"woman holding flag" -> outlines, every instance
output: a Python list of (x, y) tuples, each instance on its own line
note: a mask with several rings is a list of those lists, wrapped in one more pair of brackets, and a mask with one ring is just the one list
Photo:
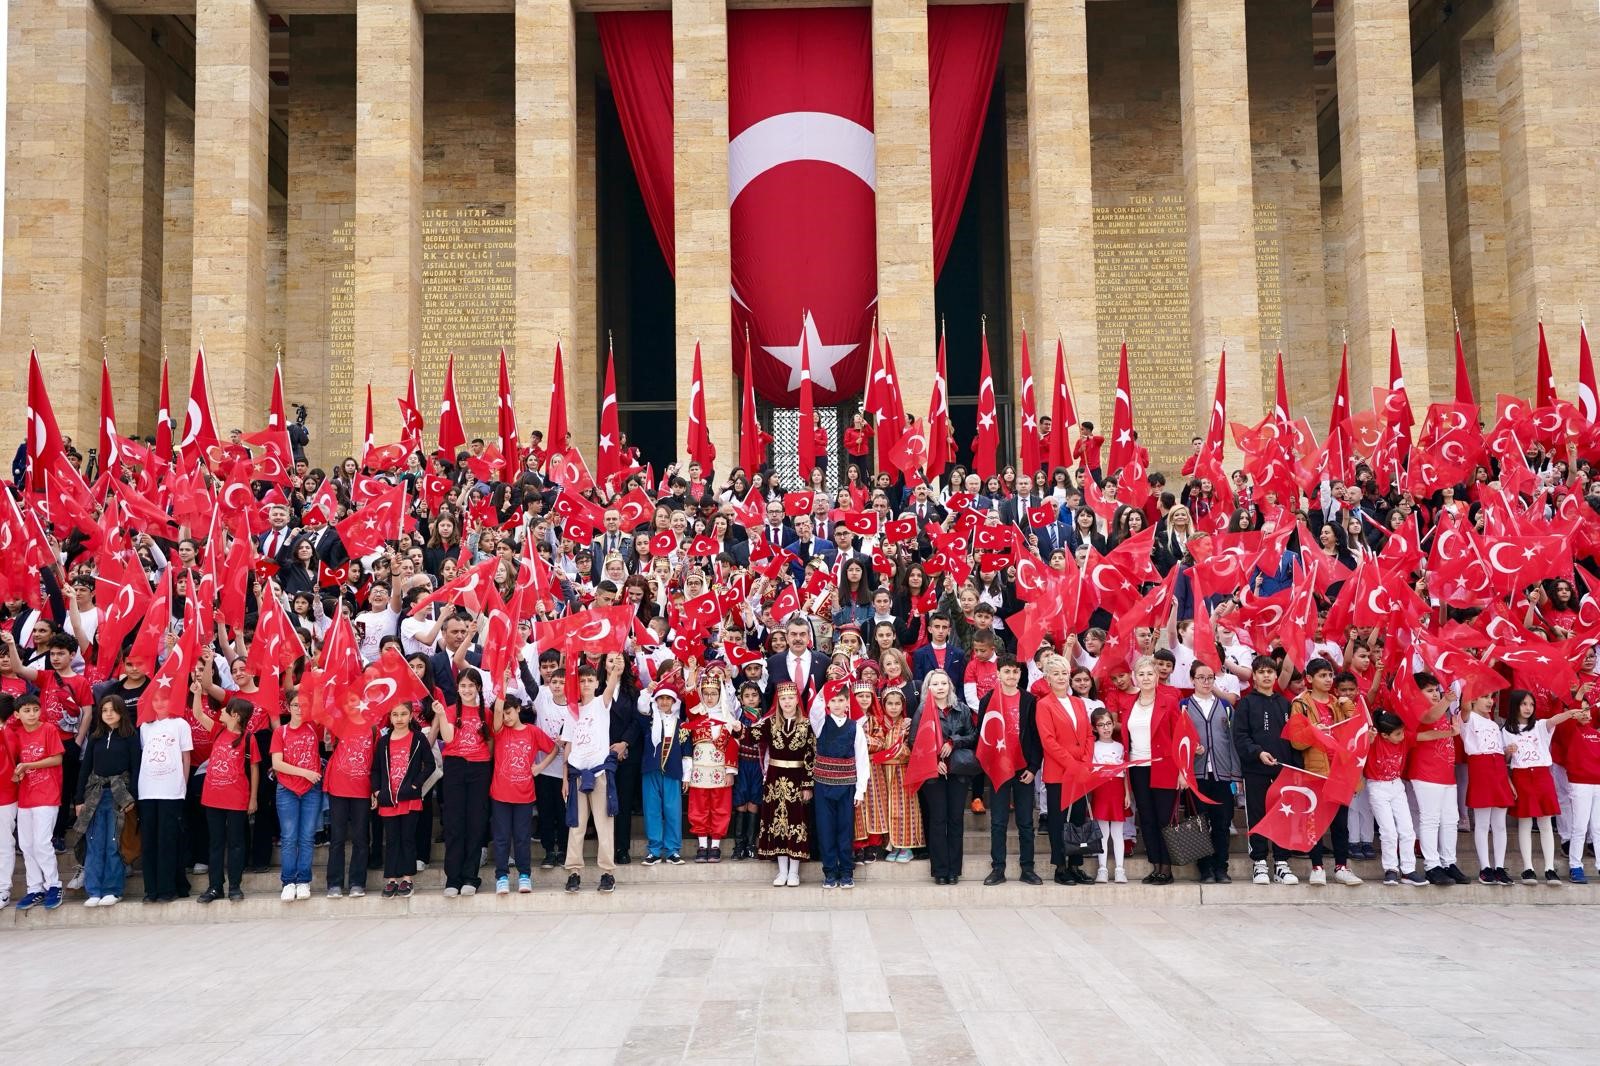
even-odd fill
[(926, 802), (928, 847), (932, 875), (937, 885), (957, 885), (963, 865), (963, 813), (971, 778), (980, 770), (975, 756), (976, 734), (972, 712), (959, 698), (950, 676), (940, 668), (926, 674), (922, 682), (923, 702), (913, 720), (910, 733), (916, 738), (906, 776), (906, 788), (920, 790)]

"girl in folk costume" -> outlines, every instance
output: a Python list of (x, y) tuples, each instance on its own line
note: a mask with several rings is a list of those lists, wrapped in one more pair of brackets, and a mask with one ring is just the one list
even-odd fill
[[(868, 813), (869, 801), (865, 801), (856, 811), (853, 840), (856, 846), (854, 856), (856, 863), (873, 863), (883, 856), (884, 830), (873, 831), (868, 826)], [(851, 713), (865, 728), (868, 720), (881, 715), (875, 682), (863, 679), (854, 683), (851, 692), (852, 705)], [(872, 752), (870, 732), (868, 736), (869, 756)], [(870, 794), (873, 785), (869, 779), (868, 788)]]
[(776, 689), (774, 713), (746, 729), (767, 756), (761, 801), (757, 854), (761, 859), (777, 859), (777, 873), (773, 886), (799, 886), (800, 863), (811, 857), (811, 835), (808, 825), (813, 794), (813, 773), (817, 741), (801, 705), (798, 690), (792, 681), (782, 681)]
[(810, 725), (815, 736), (814, 791), (818, 844), (824, 872), (824, 889), (853, 887), (852, 829), (854, 824), (854, 810), (862, 804), (870, 775), (870, 766), (865, 733), (860, 722), (852, 716), (849, 687), (840, 681), (825, 686), (821, 699), (814, 702), (810, 710)]
[(882, 694), (873, 713), (861, 721), (867, 740), (871, 767), (869, 782), (861, 818), (869, 834), (880, 834), (887, 842), (885, 861), (906, 863), (911, 861), (912, 849), (925, 847), (925, 835), (920, 802), (905, 787), (905, 769), (911, 753), (910, 720), (906, 713), (908, 701), (904, 689), (894, 688)]
[(689, 733), (687, 778), (689, 830), (698, 840), (695, 862), (721, 862), (720, 840), (727, 834), (731, 818), (733, 788), (739, 774), (738, 763), (739, 752), (738, 735), (742, 729), (720, 678), (712, 673), (700, 678), (698, 669), (691, 666), (685, 673), (698, 696), (698, 703), (686, 714), (685, 725)]
[(1556, 887), (1561, 884), (1555, 866), (1556, 830), (1551, 822), (1560, 809), (1552, 771), (1552, 740), (1559, 725), (1578, 714), (1576, 706), (1544, 719), (1537, 719), (1535, 697), (1526, 690), (1513, 690), (1508, 694), (1506, 722), (1503, 731), (1503, 740), (1510, 758), (1510, 778), (1515, 794), (1511, 815), (1518, 819), (1519, 849), (1524, 866), (1521, 876), (1523, 884), (1536, 884), (1538, 880), (1532, 857), (1532, 828), (1537, 821), (1543, 852), (1544, 881)]
[(416, 839), (424, 789), (436, 766), (431, 739), (413, 719), (413, 705), (407, 701), (390, 709), (387, 728), (381, 731), (375, 743), (371, 773), (372, 802), (383, 826), (385, 886), (382, 897), (410, 896), (417, 854)]
[[(1102, 835), (1102, 854), (1094, 882), (1103, 884), (1108, 882), (1108, 850), (1114, 859), (1114, 882), (1124, 885), (1127, 881), (1124, 865), (1124, 824), (1130, 816), (1132, 804), (1131, 788), (1125, 770), (1096, 786), (1090, 794), (1090, 813), (1099, 823)], [(1111, 712), (1101, 707), (1091, 713), (1090, 722), (1094, 737), (1093, 763), (1099, 765), (1114, 765), (1125, 762), (1125, 749), (1116, 736), (1117, 723)]]
[(1511, 885), (1512, 881), (1504, 866), (1507, 847), (1506, 824), (1507, 810), (1516, 802), (1506, 758), (1514, 751), (1514, 744), (1508, 744), (1492, 709), (1496, 698), (1492, 693), (1474, 697), (1468, 704), (1468, 713), (1462, 723), (1460, 738), (1468, 759), (1467, 805), (1473, 812), (1474, 841), (1479, 865), (1478, 883), (1486, 885)]
[(733, 785), (731, 801), (733, 805), (732, 824), (735, 842), (733, 856), (736, 861), (755, 858), (757, 850), (757, 834), (761, 823), (760, 812), (763, 798), (762, 783), (761, 745), (751, 729), (761, 719), (763, 694), (759, 685), (746, 681), (738, 686), (738, 721), (742, 728), (738, 736), (738, 772)]

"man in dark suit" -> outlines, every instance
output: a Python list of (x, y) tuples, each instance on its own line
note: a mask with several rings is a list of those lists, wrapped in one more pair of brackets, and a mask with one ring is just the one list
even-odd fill
[(1044, 502), (1044, 496), (1034, 489), (1032, 478), (1025, 474), (1019, 474), (1015, 480), (1015, 495), (1000, 502), (999, 509), (999, 517), (1003, 523), (1014, 525), (1026, 532), (1030, 526), (1028, 511)]
[[(467, 618), (458, 613), (446, 619), (441, 631), (441, 647), (428, 656), (428, 668), (432, 687), (437, 688), (447, 703), (456, 703), (459, 699), (456, 686), (456, 679), (461, 669), (467, 666), (478, 667), (481, 662), (481, 653), (467, 643), (473, 627)], [(491, 700), (490, 684), (484, 684), (484, 694), (486, 702)]]
[(603, 531), (592, 541), (592, 580), (598, 582), (603, 574), (604, 560), (611, 554), (620, 555), (631, 574), (634, 560), (632, 537), (621, 531), (621, 512), (609, 507), (603, 514)]
[(929, 643), (917, 649), (912, 660), (913, 678), (920, 687), (926, 675), (936, 669), (942, 669), (949, 675), (956, 693), (962, 693), (964, 684), (965, 656), (958, 643), (951, 640), (952, 624), (949, 615), (941, 611), (935, 611), (928, 616)]
[(855, 560), (862, 565), (870, 587), (875, 585), (871, 558), (855, 549), (855, 535), (840, 522), (834, 526), (832, 540), (835, 551), (832, 569), (836, 582), (842, 582), (844, 569), (848, 561)]
[(290, 511), (287, 505), (275, 504), (268, 509), (269, 529), (258, 537), (256, 547), (259, 555), (270, 560), (276, 560), (297, 536), (296, 531), (289, 527)]
[(917, 516), (919, 532), (929, 522), (942, 522), (946, 513), (945, 509), (933, 498), (926, 484), (919, 484), (913, 490), (910, 498), (901, 513)]
[(764, 698), (768, 710), (774, 706), (777, 686), (784, 681), (794, 682), (800, 690), (803, 711), (811, 699), (827, 681), (827, 661), (825, 657), (811, 650), (812, 633), (809, 623), (797, 616), (790, 619), (786, 626), (787, 652), (771, 655), (767, 661), (769, 684)]
[(806, 565), (813, 556), (821, 557), (831, 570), (837, 555), (837, 550), (834, 545), (814, 535), (811, 516), (801, 515), (794, 520), (795, 537), (783, 546), (797, 557), (798, 561), (790, 564), (791, 570), (797, 581), (803, 581)]
[(1062, 548), (1072, 552), (1067, 542), (1071, 526), (1061, 521), (1059, 519), (1044, 526), (1032, 527), (1029, 531), (1034, 538), (1037, 546), (1037, 554), (1043, 559), (1048, 560), (1052, 552), (1058, 548)]
[(781, 552), (794, 537), (794, 530), (786, 519), (781, 499), (768, 500), (765, 509), (765, 520), (761, 525), (748, 530), (745, 541), (732, 545), (732, 550), (736, 561), (742, 566), (750, 565), (750, 541), (758, 539), (764, 541), (776, 552)]
[[(978, 709), (980, 747), (1003, 737), (1009, 745), (1015, 732), (1022, 751), (1012, 753), (1014, 758), (1020, 756), (1022, 766), (1009, 779), (995, 787), (989, 809), (991, 817), (991, 871), (983, 883), (988, 886), (1004, 883), (1007, 852), (1007, 808), (1014, 808), (1019, 841), (1020, 879), (1031, 886), (1043, 883), (1034, 870), (1035, 827), (1035, 779), (1043, 762), (1043, 750), (1036, 725), (1036, 697), (1020, 688), (1024, 671), (1012, 655), (1003, 655), (997, 661), (998, 687), (983, 698)], [(996, 712), (999, 724), (991, 724), (985, 718), (991, 710)]]

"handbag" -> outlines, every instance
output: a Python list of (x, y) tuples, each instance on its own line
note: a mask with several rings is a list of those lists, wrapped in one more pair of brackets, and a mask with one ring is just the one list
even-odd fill
[(968, 778), (976, 776), (982, 770), (974, 750), (967, 748), (953, 748), (946, 761), (947, 776), (951, 777)]
[(1078, 858), (1101, 854), (1104, 847), (1101, 829), (1098, 821), (1090, 817), (1082, 825), (1065, 822), (1062, 827), (1062, 850), (1067, 858)]
[(118, 841), (118, 849), (124, 863), (130, 866), (138, 862), (142, 855), (142, 839), (137, 806), (133, 806), (123, 816), (122, 828)]
[(1207, 816), (1194, 809), (1193, 800), (1185, 796), (1185, 802), (1191, 809), (1191, 813), (1182, 817), (1183, 804), (1175, 804), (1172, 823), (1162, 828), (1162, 834), (1170, 860), (1173, 864), (1183, 865), (1190, 864), (1214, 854), (1209, 821)]

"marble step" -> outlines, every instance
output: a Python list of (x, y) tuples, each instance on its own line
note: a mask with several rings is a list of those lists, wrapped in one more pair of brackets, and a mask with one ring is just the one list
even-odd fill
[(620, 884), (613, 894), (597, 892), (597, 877), (591, 872), (577, 894), (546, 884), (528, 895), (481, 893), (472, 897), (445, 898), (436, 888), (385, 901), (375, 892), (362, 899), (314, 897), (286, 904), (274, 893), (254, 893), (241, 902), (202, 905), (192, 899), (149, 905), (131, 899), (109, 908), (86, 908), (74, 900), (51, 912), (38, 907), (22, 913), (11, 906), (0, 912), (0, 928), (21, 930), (132, 924), (186, 924), (278, 919), (392, 917), (405, 914), (498, 915), (549, 915), (730, 910), (849, 910), (882, 909), (917, 910), (987, 907), (1142, 907), (1317, 904), (1394, 906), (1417, 905), (1591, 904), (1600, 901), (1600, 886), (1524, 887), (1387, 888), (1371, 883), (1356, 887), (1200, 885), (1190, 881), (1167, 885), (1026, 886), (1016, 881), (986, 888), (978, 878), (965, 878), (956, 886), (935, 886), (926, 879), (884, 881), (865, 873), (851, 890), (824, 890), (812, 874), (799, 888), (780, 888), (754, 881), (701, 884)]

